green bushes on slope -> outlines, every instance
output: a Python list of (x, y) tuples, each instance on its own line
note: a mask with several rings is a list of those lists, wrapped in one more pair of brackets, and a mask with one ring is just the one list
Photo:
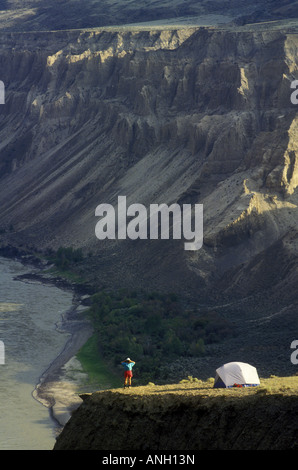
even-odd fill
[(81, 249), (75, 249), (72, 247), (60, 247), (55, 254), (54, 259), (54, 264), (59, 268), (63, 270), (63, 269), (67, 269), (72, 264), (77, 263), (83, 259), (83, 253)]
[(205, 351), (205, 344), (216, 342), (232, 334), (231, 326), (215, 312), (198, 313), (198, 311), (184, 308), (178, 297), (174, 294), (163, 295), (156, 293), (149, 294), (123, 291), (114, 293), (102, 292), (93, 295), (90, 314), (95, 329), (102, 356), (116, 367), (124, 357), (131, 356), (137, 363), (135, 369), (135, 376), (143, 383), (149, 380), (158, 379), (160, 365), (164, 365), (183, 356), (196, 357), (204, 355)]

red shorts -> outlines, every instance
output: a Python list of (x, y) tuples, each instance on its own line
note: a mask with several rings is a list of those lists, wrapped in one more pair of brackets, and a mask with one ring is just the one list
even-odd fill
[(124, 372), (124, 376), (125, 378), (129, 377), (133, 377), (132, 371), (130, 370), (128, 370)]

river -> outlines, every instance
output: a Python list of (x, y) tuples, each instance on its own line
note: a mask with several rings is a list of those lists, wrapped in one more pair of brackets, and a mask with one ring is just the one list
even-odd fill
[(55, 422), (50, 418), (49, 409), (33, 397), (34, 389), (43, 373), (63, 349), (70, 335), (57, 330), (56, 326), (60, 321), (63, 314), (72, 307), (73, 293), (52, 286), (39, 283), (32, 283), (15, 280), (16, 276), (29, 272), (21, 263), (0, 257), (0, 340), (4, 345), (4, 363), (0, 364), (1, 379), (0, 384), (1, 415), (0, 422), (0, 450), (49, 450), (53, 448), (55, 441)]

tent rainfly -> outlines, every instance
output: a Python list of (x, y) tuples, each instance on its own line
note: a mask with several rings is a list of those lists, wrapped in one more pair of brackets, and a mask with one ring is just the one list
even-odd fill
[(260, 382), (256, 368), (247, 363), (237, 362), (231, 362), (225, 364), (217, 369), (214, 381), (214, 388), (228, 388), (238, 386), (247, 387), (260, 385)]

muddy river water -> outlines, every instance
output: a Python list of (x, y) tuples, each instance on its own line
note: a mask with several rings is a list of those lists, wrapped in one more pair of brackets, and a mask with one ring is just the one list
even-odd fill
[(0, 399), (1, 403), (0, 428), (0, 450), (48, 450), (53, 448), (55, 442), (54, 423), (49, 414), (49, 410), (33, 397), (34, 389), (43, 373), (63, 348), (68, 338), (67, 333), (61, 333), (57, 327), (62, 316), (72, 305), (72, 294), (53, 286), (36, 283), (32, 283), (15, 280), (16, 276), (26, 273), (28, 269), (16, 261), (0, 258), (0, 340), (4, 350), (4, 359), (0, 365)]

